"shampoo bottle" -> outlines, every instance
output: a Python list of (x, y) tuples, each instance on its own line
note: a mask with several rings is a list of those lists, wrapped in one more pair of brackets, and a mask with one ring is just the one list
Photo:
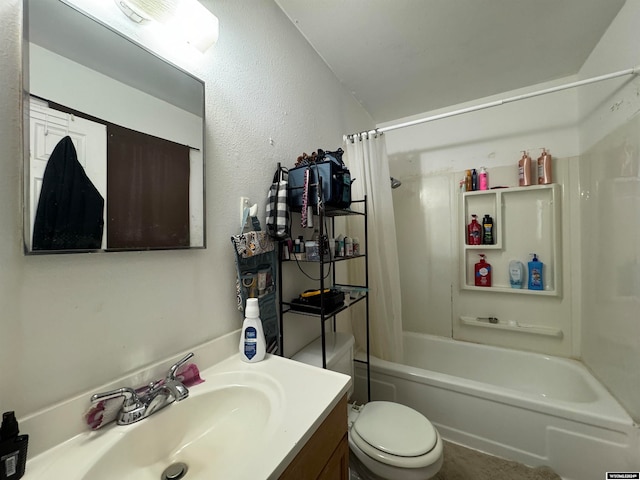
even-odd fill
[(466, 170), (465, 173), (465, 191), (470, 192), (468, 191), (473, 191), (472, 184), (472, 175), (471, 170)]
[(264, 359), (266, 352), (266, 342), (261, 320), (259, 317), (259, 307), (257, 298), (248, 298), (246, 302), (245, 313), (245, 317), (242, 328), (239, 348), (241, 359), (246, 362), (253, 363), (258, 362)]
[(532, 161), (530, 157), (526, 151), (522, 151), (523, 155), (518, 163), (519, 175), (519, 186), (530, 186), (532, 183), (532, 174), (531, 169), (532, 165)]
[(491, 265), (485, 261), (485, 254), (478, 254), (481, 258), (479, 262), (475, 264), (475, 286), (484, 287), (491, 287)]
[(544, 185), (552, 183), (552, 159), (551, 155), (547, 152), (545, 148), (542, 148), (542, 153), (537, 160), (537, 169), (538, 185)]
[(528, 264), (528, 288), (531, 290), (544, 290), (543, 273), (543, 263), (537, 259), (537, 255), (533, 253), (533, 258)]
[(488, 190), (488, 174), (485, 167), (481, 167), (479, 177), (479, 190)]
[(476, 169), (472, 169), (472, 191), (474, 191), (478, 190), (478, 174)]
[(493, 229), (493, 220), (491, 216), (485, 213), (482, 224), (482, 244), (488, 245), (492, 245), (496, 242), (494, 240)]
[(467, 245), (481, 245), (482, 235), (481, 233), (482, 229), (477, 219), (477, 215), (472, 214), (472, 219), (470, 223), (467, 228)]

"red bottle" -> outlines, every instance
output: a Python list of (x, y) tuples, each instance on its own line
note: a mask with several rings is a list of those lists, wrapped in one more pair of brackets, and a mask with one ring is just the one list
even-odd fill
[(477, 215), (474, 214), (470, 223), (467, 228), (467, 245), (481, 245), (482, 237), (482, 228), (477, 219)]
[(491, 265), (485, 261), (485, 254), (478, 254), (481, 258), (480, 262), (475, 264), (475, 271), (474, 275), (475, 281), (475, 286), (484, 287), (491, 287)]

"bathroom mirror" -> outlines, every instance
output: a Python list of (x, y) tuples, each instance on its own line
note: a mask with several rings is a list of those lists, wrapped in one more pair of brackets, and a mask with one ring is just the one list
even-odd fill
[(24, 225), (25, 252), (29, 254), (74, 252), (205, 248), (204, 190), (204, 83), (103, 24), (59, 0), (24, 0), (24, 120), (25, 124)]

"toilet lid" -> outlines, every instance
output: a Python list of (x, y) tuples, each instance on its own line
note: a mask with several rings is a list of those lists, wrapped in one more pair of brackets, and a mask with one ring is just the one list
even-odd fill
[(377, 401), (368, 403), (364, 406), (352, 427), (363, 440), (376, 449), (392, 455), (404, 457), (415, 457), (424, 455), (433, 449), (437, 440), (437, 435), (434, 427), (422, 414), (406, 406), (390, 402)]

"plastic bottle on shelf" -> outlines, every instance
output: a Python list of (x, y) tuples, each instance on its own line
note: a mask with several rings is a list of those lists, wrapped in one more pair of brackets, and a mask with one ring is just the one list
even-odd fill
[(478, 190), (478, 174), (476, 170), (477, 169), (472, 169), (472, 190), (474, 191)]
[(266, 342), (261, 320), (259, 316), (259, 306), (257, 298), (249, 298), (246, 300), (245, 313), (245, 318), (243, 322), (239, 348), (241, 358), (244, 362), (253, 363), (258, 362), (264, 359), (266, 352)]
[(479, 262), (475, 264), (474, 279), (475, 277), (475, 286), (482, 287), (491, 287), (492, 282), (491, 269), (491, 265), (485, 261), (485, 254), (479, 254), (480, 258)]
[(543, 271), (543, 263), (537, 258), (537, 254), (533, 252), (533, 258), (528, 264), (528, 288), (531, 290), (544, 290)]
[(485, 167), (481, 167), (479, 177), (479, 190), (487, 190), (489, 189), (488, 182), (488, 174)]
[(482, 229), (481, 225), (477, 222), (477, 215), (471, 214), (472, 219), (467, 228), (467, 245), (481, 245), (482, 235)]
[(517, 289), (521, 289), (523, 284), (524, 274), (524, 267), (523, 263), (517, 260), (511, 260), (509, 263), (509, 274), (510, 284), (511, 288)]
[(360, 242), (358, 237), (353, 237), (353, 255), (355, 256), (360, 255)]
[(489, 214), (485, 214), (482, 223), (482, 244), (487, 245), (494, 245), (495, 241), (493, 233), (493, 219)]
[(466, 170), (465, 173), (465, 191), (469, 192), (473, 190), (472, 185), (472, 175), (471, 170)]
[(335, 240), (335, 257), (343, 257), (344, 255), (344, 237), (341, 233)]
[(542, 148), (542, 152), (540, 156), (537, 160), (537, 170), (538, 184), (541, 185), (552, 184), (552, 159), (551, 155), (547, 152), (545, 148)]
[(532, 166), (532, 161), (530, 157), (526, 151), (522, 151), (523, 155), (518, 163), (519, 175), (519, 186), (530, 186), (532, 183), (532, 174), (531, 170)]
[(345, 257), (349, 257), (353, 256), (353, 241), (351, 237), (345, 236), (344, 241), (344, 255)]

